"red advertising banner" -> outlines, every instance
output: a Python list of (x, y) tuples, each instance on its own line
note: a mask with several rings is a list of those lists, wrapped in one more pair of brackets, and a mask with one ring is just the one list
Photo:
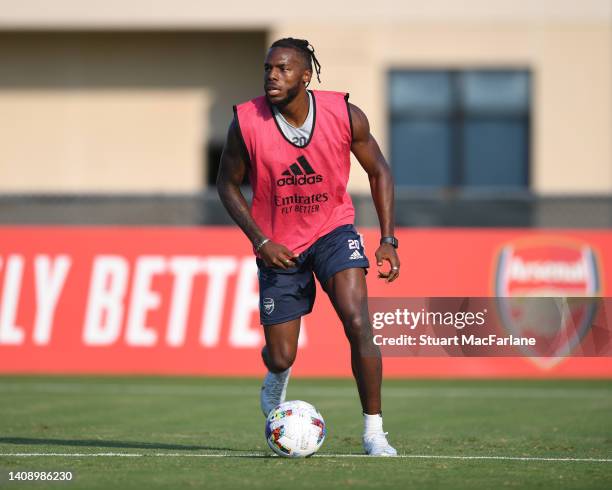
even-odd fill
[[(265, 372), (259, 356), (264, 337), (258, 321), (257, 271), (250, 245), (237, 228), (205, 227), (200, 228), (0, 227), (0, 373), (119, 373), (256, 376)], [(612, 231), (492, 229), (400, 229), (397, 234), (400, 241), (401, 277), (390, 285), (377, 278), (375, 271), (367, 276), (370, 297), (483, 297), (520, 295), (543, 296), (605, 296), (612, 281)], [(487, 358), (394, 357), (383, 360), (386, 377), (612, 377), (612, 357), (563, 358), (554, 363), (538, 363), (526, 357)], [(296, 376), (350, 376), (349, 348), (340, 324), (324, 292), (319, 287), (314, 312), (303, 319), (300, 349), (294, 370)], [(378, 230), (362, 230), (371, 262), (378, 238)]]

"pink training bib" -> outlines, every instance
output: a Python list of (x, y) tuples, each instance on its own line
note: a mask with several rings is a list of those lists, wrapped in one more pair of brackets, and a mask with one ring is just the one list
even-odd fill
[(252, 215), (257, 224), (268, 238), (286, 246), (295, 253), (301, 253), (319, 238), (341, 225), (354, 223), (354, 208), (350, 197), (346, 190), (350, 169), (350, 150), (352, 139), (352, 128), (348, 105), (348, 94), (328, 91), (313, 91), (314, 119), (310, 138), (304, 147), (296, 146), (285, 137), (272, 114), (271, 108), (265, 96), (261, 96), (234, 107), (235, 116), (250, 160), (250, 179), (253, 190)]

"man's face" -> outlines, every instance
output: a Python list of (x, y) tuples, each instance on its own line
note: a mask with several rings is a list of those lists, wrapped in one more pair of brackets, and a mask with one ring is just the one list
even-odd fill
[(305, 67), (303, 60), (295, 50), (290, 48), (286, 48), (276, 47), (269, 50), (264, 62), (264, 88), (266, 96), (270, 103), (279, 106), (284, 106), (293, 100), (301, 90), (305, 88), (305, 84), (310, 81), (311, 74), (311, 70)]

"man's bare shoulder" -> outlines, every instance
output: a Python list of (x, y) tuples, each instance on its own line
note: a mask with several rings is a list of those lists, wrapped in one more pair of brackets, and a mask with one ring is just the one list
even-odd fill
[(353, 129), (353, 140), (354, 142), (366, 140), (370, 132), (370, 128), (368, 119), (364, 111), (357, 106), (351, 103), (349, 103), (350, 116)]

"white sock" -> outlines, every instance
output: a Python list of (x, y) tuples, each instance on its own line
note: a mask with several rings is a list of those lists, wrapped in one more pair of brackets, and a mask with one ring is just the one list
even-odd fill
[(383, 432), (383, 420), (381, 414), (374, 414), (372, 415), (364, 413), (364, 435), (370, 434), (379, 433)]
[(286, 370), (276, 373), (273, 372), (268, 370), (268, 371), (271, 375), (276, 377), (280, 377), (284, 376), (289, 372), (290, 368), (286, 369)]

